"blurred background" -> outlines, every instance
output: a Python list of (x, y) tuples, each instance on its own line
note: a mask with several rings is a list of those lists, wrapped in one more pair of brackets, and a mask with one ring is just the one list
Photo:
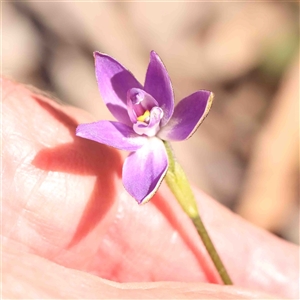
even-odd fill
[(298, 150), (299, 133), (299, 7), (298, 3), (278, 2), (181, 2), (152, 3), (148, 2), (114, 2), (100, 3), (74, 2), (20, 2), (2, 3), (2, 72), (4, 76), (47, 91), (64, 103), (78, 106), (92, 113), (96, 119), (113, 119), (99, 96), (94, 73), (93, 51), (97, 50), (111, 55), (134, 73), (139, 81), (143, 83), (149, 57), (149, 52), (153, 49), (160, 55), (169, 72), (174, 87), (176, 102), (198, 89), (209, 89), (215, 93), (215, 100), (209, 116), (190, 140), (173, 144), (176, 154), (191, 181), (201, 189), (251, 222), (295, 243), (299, 243), (299, 169)]

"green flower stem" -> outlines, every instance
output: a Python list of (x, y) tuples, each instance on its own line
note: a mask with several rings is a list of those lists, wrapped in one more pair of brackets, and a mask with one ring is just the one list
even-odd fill
[(165, 146), (168, 154), (169, 164), (169, 168), (166, 175), (165, 179), (169, 187), (175, 196), (182, 208), (192, 221), (210, 256), (222, 280), (225, 285), (231, 285), (232, 282), (217, 252), (200, 217), (194, 196), (185, 174), (183, 170), (179, 164), (176, 160), (173, 154), (172, 148), (168, 142), (164, 141)]

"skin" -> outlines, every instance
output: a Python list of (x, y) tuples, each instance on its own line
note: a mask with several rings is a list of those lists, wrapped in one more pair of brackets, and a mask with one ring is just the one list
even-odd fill
[(127, 154), (97, 143), (79, 138), (74, 135), (77, 124), (90, 122), (95, 119), (79, 109), (59, 105), (40, 92), (2, 78), (2, 105), (3, 109), (2, 130), (3, 143), (2, 147), (3, 167), (2, 236), (3, 298), (35, 299), (52, 298), (83, 298), (87, 299), (112, 298), (126, 299), (171, 298), (239, 299), (298, 298), (298, 282), (299, 264), (298, 247), (282, 240), (252, 225), (219, 204), (200, 191), (195, 190), (200, 213), (235, 285), (223, 286), (193, 226), (164, 184), (148, 204), (139, 207), (122, 187), (121, 174), (123, 158)]

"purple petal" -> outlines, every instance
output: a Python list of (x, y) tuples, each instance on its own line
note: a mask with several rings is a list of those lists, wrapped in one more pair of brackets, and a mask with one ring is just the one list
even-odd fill
[(213, 93), (209, 91), (204, 90), (200, 90), (181, 100), (175, 108), (174, 113), (168, 124), (158, 133), (159, 137), (165, 140), (178, 141), (187, 139), (194, 133), (197, 128), (203, 121), (207, 115), (209, 111), (212, 104), (213, 98)]
[(168, 165), (168, 160), (166, 151), (163, 142), (156, 138), (150, 138), (146, 144), (140, 149), (135, 152), (130, 154), (126, 159), (123, 166), (123, 183), (125, 188), (133, 198), (134, 197), (139, 204), (143, 204), (149, 201), (153, 195), (154, 195), (162, 181), (167, 171)]
[(134, 132), (132, 128), (124, 124), (118, 122), (104, 121), (97, 122), (79, 125), (76, 130), (76, 135), (80, 137), (95, 141), (110, 146), (123, 150), (131, 151), (135, 151), (143, 146), (147, 141), (147, 137), (138, 135)]
[(144, 89), (155, 98), (159, 105), (163, 109), (164, 113), (161, 123), (163, 127), (166, 124), (172, 115), (174, 108), (174, 98), (172, 86), (169, 76), (161, 60), (157, 54), (153, 51), (151, 51), (150, 56), (150, 62), (147, 70)]
[(109, 56), (98, 52), (94, 52), (95, 62), (96, 76), (100, 93), (102, 97), (108, 108), (117, 120), (125, 124), (130, 125), (131, 123), (127, 111), (127, 91), (132, 88), (142, 88), (141, 84), (137, 81), (133, 75), (120, 64), (115, 60)]

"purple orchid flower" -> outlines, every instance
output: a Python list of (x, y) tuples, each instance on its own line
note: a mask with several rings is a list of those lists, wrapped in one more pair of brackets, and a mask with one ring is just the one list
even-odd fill
[(146, 203), (154, 195), (167, 172), (168, 166), (168, 157), (163, 141), (179, 141), (188, 139), (195, 131), (207, 115), (212, 103), (213, 95), (210, 91), (200, 90), (181, 100), (174, 110), (174, 97), (171, 82), (167, 72), (159, 56), (153, 50), (150, 55), (150, 61), (147, 71), (144, 87), (138, 82), (132, 74), (119, 63), (108, 55), (97, 52), (94, 52), (97, 83), (102, 97), (110, 111), (119, 122), (109, 121), (100, 121), (92, 123), (78, 125), (75, 135), (123, 150), (132, 151), (124, 162), (122, 174), (124, 187), (136, 200), (139, 204)]

